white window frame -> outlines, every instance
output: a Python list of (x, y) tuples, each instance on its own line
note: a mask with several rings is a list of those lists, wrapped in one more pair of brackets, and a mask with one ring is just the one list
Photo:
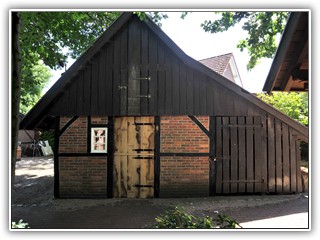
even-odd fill
[[(108, 132), (108, 128), (106, 127), (92, 127), (91, 130), (91, 153), (107, 153), (107, 148)], [(105, 132), (105, 134), (104, 139), (105, 137), (104, 146), (105, 150), (95, 150), (94, 147), (95, 140), (94, 142), (94, 137), (96, 137), (94, 133), (95, 133), (95, 130), (104, 130)]]

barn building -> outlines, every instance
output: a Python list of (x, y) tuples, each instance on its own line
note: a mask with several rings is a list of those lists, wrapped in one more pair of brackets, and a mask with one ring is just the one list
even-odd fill
[(236, 84), (188, 56), (155, 24), (148, 18), (142, 21), (134, 14), (125, 12), (108, 29), (61, 77), (26, 116), (19, 125), (21, 129), (55, 129), (54, 164), (54, 196), (59, 198), (127, 198), (180, 197), (192, 197), (239, 194), (285, 194), (302, 192), (300, 168), (300, 141), (308, 141), (308, 129), (304, 126), (265, 103)]

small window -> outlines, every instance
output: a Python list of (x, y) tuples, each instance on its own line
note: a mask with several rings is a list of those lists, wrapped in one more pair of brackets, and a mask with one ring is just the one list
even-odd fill
[(91, 131), (91, 152), (94, 153), (107, 153), (107, 132), (108, 134), (107, 128), (92, 128)]

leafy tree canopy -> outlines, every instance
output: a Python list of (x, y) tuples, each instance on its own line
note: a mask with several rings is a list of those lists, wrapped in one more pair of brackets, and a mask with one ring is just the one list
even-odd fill
[[(245, 48), (248, 51), (250, 58), (246, 68), (251, 71), (259, 62), (260, 58), (273, 58), (277, 48), (276, 37), (277, 35), (282, 33), (288, 18), (289, 14), (288, 12), (215, 12), (212, 14), (219, 14), (221, 17), (217, 20), (205, 20), (201, 25), (205, 32), (216, 33), (226, 31), (237, 24), (241, 24), (244, 31), (248, 32), (248, 37), (239, 41), (237, 46), (242, 52)], [(185, 12), (181, 14), (181, 18), (185, 18), (189, 13)]]
[(308, 126), (308, 93), (288, 92), (275, 92), (270, 95), (261, 93), (256, 95), (258, 97), (267, 103), (273, 106), (279, 110), (284, 113), (306, 126)]

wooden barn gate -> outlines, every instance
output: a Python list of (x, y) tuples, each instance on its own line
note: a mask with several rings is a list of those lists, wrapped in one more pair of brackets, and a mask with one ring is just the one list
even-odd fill
[(261, 192), (261, 184), (266, 180), (262, 176), (262, 171), (267, 171), (262, 169), (261, 131), (262, 125), (260, 117), (216, 117), (216, 173), (216, 194), (245, 193)]
[(212, 152), (216, 152), (211, 161), (211, 194), (224, 195), (240, 193), (294, 193), (302, 191), (302, 182), (300, 170), (300, 140), (296, 138), (295, 132), (284, 123), (272, 117), (267, 118), (264, 122), (260, 116), (240, 116), (238, 117), (215, 117), (215, 127), (210, 130), (215, 130), (214, 139), (215, 146)]
[(115, 118), (114, 127), (115, 148), (114, 157), (114, 175), (113, 197), (126, 198), (150, 198), (154, 196), (154, 117), (120, 117)]

